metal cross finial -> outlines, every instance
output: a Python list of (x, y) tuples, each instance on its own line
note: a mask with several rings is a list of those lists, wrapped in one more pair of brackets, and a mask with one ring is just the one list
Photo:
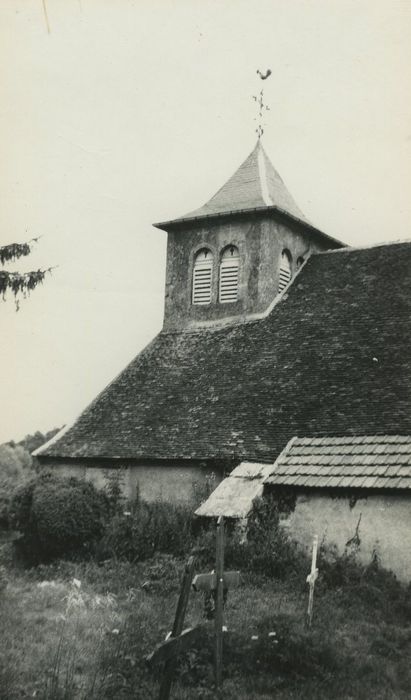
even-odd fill
[[(253, 96), (254, 101), (258, 104), (258, 116), (254, 118), (257, 120), (258, 118), (258, 125), (255, 131), (256, 131), (259, 140), (264, 133), (263, 122), (263, 115), (264, 111), (269, 111), (270, 108), (264, 102), (264, 89), (262, 88), (258, 96)], [(264, 74), (259, 70), (256, 71), (259, 76), (261, 80), (265, 80), (271, 75), (271, 71), (269, 68)]]

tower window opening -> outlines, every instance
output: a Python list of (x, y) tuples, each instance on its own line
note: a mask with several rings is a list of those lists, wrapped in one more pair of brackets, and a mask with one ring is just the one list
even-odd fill
[(223, 250), (220, 263), (219, 286), (219, 299), (220, 303), (230, 303), (238, 301), (239, 283), (239, 274), (240, 262), (239, 251), (237, 247), (233, 245), (230, 245)]
[(301, 267), (304, 262), (304, 258), (301, 256), (299, 257), (298, 257), (296, 262), (297, 268), (298, 270)]
[(278, 293), (282, 292), (291, 280), (291, 255), (288, 250), (283, 250), (281, 257), (279, 275)]
[(213, 257), (211, 251), (206, 248), (202, 248), (195, 256), (193, 271), (192, 290), (192, 305), (203, 305), (211, 303), (213, 269)]

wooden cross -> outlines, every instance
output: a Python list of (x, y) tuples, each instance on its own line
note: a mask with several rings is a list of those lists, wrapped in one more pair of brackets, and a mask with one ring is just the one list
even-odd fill
[[(192, 585), (196, 592), (214, 592), (217, 588), (217, 575), (214, 571), (213, 573), (199, 574), (194, 577)], [(238, 586), (240, 582), (240, 572), (238, 571), (223, 572), (223, 589), (227, 590)]]
[(220, 686), (222, 681), (223, 625), (223, 617), (224, 595), (229, 589), (238, 586), (240, 582), (240, 575), (238, 571), (224, 572), (224, 520), (221, 515), (217, 521), (216, 540), (216, 567), (215, 572), (193, 576), (195, 557), (191, 557), (186, 565), (172, 631), (167, 639), (158, 645), (154, 651), (145, 658), (150, 665), (164, 663), (164, 671), (159, 694), (159, 700), (168, 700), (170, 694), (173, 671), (177, 657), (200, 642), (205, 627), (201, 625), (183, 630), (184, 619), (191, 586), (197, 591), (212, 593), (215, 598), (215, 683), (217, 690)]
[(237, 587), (240, 582), (240, 573), (237, 571), (224, 572), (224, 520), (221, 515), (217, 520), (216, 539), (216, 567), (215, 571), (207, 574), (199, 574), (194, 577), (193, 582), (193, 588), (197, 591), (202, 591), (206, 593), (213, 593), (215, 600), (215, 683), (217, 690), (220, 686), (222, 681), (223, 634), (223, 618), (224, 594), (231, 588)]
[(313, 539), (313, 541), (311, 571), (306, 580), (309, 585), (309, 598), (307, 614), (307, 625), (311, 628), (313, 612), (314, 593), (315, 583), (318, 576), (318, 568), (316, 567), (318, 544), (318, 537), (316, 534)]
[(182, 653), (192, 647), (198, 639), (201, 632), (201, 628), (189, 628), (183, 631), (184, 620), (192, 581), (195, 562), (195, 557), (191, 556), (186, 565), (183, 578), (173, 626), (171, 634), (165, 641), (158, 645), (154, 651), (146, 657), (147, 662), (151, 665), (165, 662), (163, 677), (161, 683), (159, 695), (159, 700), (168, 700), (170, 693), (172, 681), (172, 675), (177, 657)]

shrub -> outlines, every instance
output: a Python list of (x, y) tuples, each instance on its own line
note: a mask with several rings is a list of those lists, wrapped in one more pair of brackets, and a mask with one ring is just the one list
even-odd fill
[(55, 429), (44, 435), (38, 431), (33, 435), (27, 435), (23, 440), (18, 443), (12, 441), (0, 445), (0, 529), (7, 529), (9, 526), (9, 507), (15, 491), (29, 481), (37, 471), (37, 459), (31, 456), (31, 452), (51, 438), (59, 429)]
[(59, 477), (49, 473), (44, 473), (29, 482), (17, 491), (10, 506), (10, 517), (12, 526), (23, 534), (19, 544), (20, 551), (27, 557), (35, 561), (46, 561), (62, 555), (71, 555), (87, 551), (91, 544), (100, 538), (104, 530), (107, 513), (107, 503), (105, 494), (96, 490), (91, 483), (71, 477), (69, 478)]

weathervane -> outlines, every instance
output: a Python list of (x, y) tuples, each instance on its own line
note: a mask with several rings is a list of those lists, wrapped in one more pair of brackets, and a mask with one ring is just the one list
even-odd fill
[[(270, 108), (264, 102), (264, 89), (263, 87), (257, 96), (253, 95), (253, 100), (257, 103), (258, 107), (258, 116), (259, 117), (255, 117), (255, 121), (258, 118), (258, 125), (256, 131), (259, 141), (264, 132), (262, 121), (264, 111), (269, 111)], [(270, 76), (272, 71), (269, 68), (264, 74), (259, 70), (256, 71), (259, 76), (261, 80), (266, 80)]]

